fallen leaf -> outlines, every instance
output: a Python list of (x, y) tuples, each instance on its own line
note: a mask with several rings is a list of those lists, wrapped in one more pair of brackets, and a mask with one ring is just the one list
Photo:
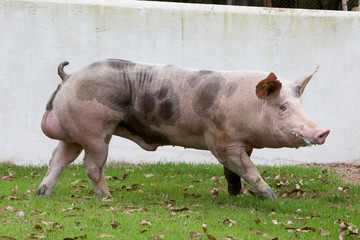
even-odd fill
[(82, 218), (84, 216), (80, 215), (70, 215), (63, 217), (66, 218), (73, 218), (78, 217)]
[(141, 234), (147, 232), (149, 230), (145, 229), (140, 232)]
[(219, 193), (217, 188), (212, 188), (214, 189), (210, 190), (210, 196), (215, 197), (216, 197), (220, 194)]
[(37, 239), (47, 238), (47, 236), (39, 234), (29, 234), (25, 236), (28, 236), (26, 237)]
[(221, 181), (215, 176), (212, 176), (210, 179), (210, 180), (218, 183), (219, 182)]
[(187, 211), (190, 209), (188, 207), (176, 208), (172, 207), (169, 209), (173, 212), (180, 212)]
[(309, 227), (296, 228), (292, 227), (287, 227), (284, 229), (289, 230), (294, 230), (298, 232), (308, 232), (310, 231), (315, 232), (316, 230), (316, 229)]
[(12, 196), (15, 196), (18, 190), (17, 184), (12, 191)]
[(201, 226), (204, 232), (206, 233), (207, 231), (207, 225), (206, 224), (202, 224), (202, 226)]
[(149, 225), (153, 225), (148, 221), (144, 220), (140, 220), (139, 224), (142, 226)]
[(237, 224), (237, 222), (233, 220), (226, 218), (228, 219), (223, 220), (223, 224), (227, 223), (229, 226), (230, 227), (233, 225)]
[(104, 202), (110, 202), (115, 201), (118, 199), (110, 197), (106, 197), (101, 200)]
[(11, 240), (16, 240), (16, 238), (14, 238), (6, 236), (0, 236), (0, 239)]
[(25, 218), (25, 212), (21, 210), (17, 213), (17, 217), (23, 218), (24, 216)]
[(109, 234), (103, 233), (105, 234), (101, 234), (96, 237), (98, 238), (116, 238), (116, 236)]
[(65, 209), (61, 210), (64, 212), (68, 211), (77, 210), (86, 212), (86, 210), (84, 210), (78, 207), (73, 207)]
[(75, 185), (79, 183), (86, 182), (88, 181), (84, 179), (79, 179), (71, 183), (71, 185)]
[(33, 229), (38, 231), (42, 231), (43, 229), (43, 227), (41, 225), (37, 224), (35, 225), (34, 225)]
[(206, 235), (208, 239), (212, 240), (216, 240), (217, 239), (213, 236), (209, 234)]
[(191, 232), (190, 234), (190, 238), (198, 239), (203, 237), (203, 233), (199, 232)]
[(164, 235), (159, 234), (157, 235), (152, 235), (153, 239), (163, 239), (164, 237)]
[(52, 224), (53, 229), (63, 229), (63, 225), (55, 222), (55, 223)]
[(115, 229), (120, 226), (120, 224), (114, 221), (111, 221), (110, 223), (113, 229)]
[(6, 210), (10, 212), (13, 212), (14, 211), (14, 207), (13, 206), (10, 206), (6, 207)]
[(154, 177), (156, 175), (152, 174), (145, 174), (143, 175), (147, 178)]
[(87, 235), (82, 235), (84, 236), (80, 236), (72, 238), (65, 238), (62, 240), (72, 240), (83, 239), (87, 239)]
[(190, 198), (190, 197), (194, 198), (198, 198), (202, 196), (200, 193), (197, 193), (189, 194), (185, 192), (189, 189), (191, 189), (195, 187), (192, 185), (188, 185), (188, 186), (184, 188), (183, 192), (182, 192), (184, 197), (186, 197)]

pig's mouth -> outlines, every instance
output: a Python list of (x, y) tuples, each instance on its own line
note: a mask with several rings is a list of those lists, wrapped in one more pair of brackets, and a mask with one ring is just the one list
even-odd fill
[(329, 130), (324, 130), (320, 129), (322, 130), (318, 130), (313, 133), (314, 136), (310, 138), (306, 137), (299, 133), (294, 131), (291, 133), (297, 138), (303, 140), (306, 146), (319, 145), (323, 144), (325, 141), (330, 132)]
[(310, 146), (318, 144), (313, 140), (308, 138), (306, 138), (301, 134), (298, 133), (294, 131), (291, 133), (297, 138), (303, 140), (306, 146)]

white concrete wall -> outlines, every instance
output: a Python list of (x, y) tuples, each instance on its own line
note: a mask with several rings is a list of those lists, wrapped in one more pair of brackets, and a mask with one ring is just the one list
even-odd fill
[[(47, 164), (56, 141), (47, 138), (41, 133), (40, 122), (47, 100), (61, 79), (57, 76), (57, 65), (65, 59), (71, 63), (65, 70), (71, 73), (94, 61), (110, 58), (119, 58), (138, 61), (178, 65), (202, 69), (245, 70), (252, 69), (270, 71), (290, 80), (314, 70), (318, 64), (320, 69), (308, 86), (303, 99), (305, 108), (309, 114), (319, 125), (332, 131), (325, 145), (300, 149), (256, 150), (253, 155), (253, 162), (263, 164), (314, 162), (359, 162), (360, 150), (360, 13), (253, 8), (230, 6), (196, 5), (149, 2), (105, 0), (8, 1), (0, 0), (0, 159), (13, 161), (19, 164)], [(146, 162), (160, 160), (201, 162), (206, 161), (215, 162), (209, 153), (179, 148), (163, 147), (154, 152), (146, 152), (132, 142), (114, 137), (110, 151), (110, 159), (137, 162)]]

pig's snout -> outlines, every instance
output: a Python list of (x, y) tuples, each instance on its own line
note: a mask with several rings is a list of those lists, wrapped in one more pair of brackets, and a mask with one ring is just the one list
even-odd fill
[(325, 141), (330, 132), (330, 130), (325, 130), (321, 129), (319, 132), (318, 130), (314, 138), (316, 144), (320, 144), (320, 145), (325, 143)]
[(308, 121), (306, 124), (302, 125), (300, 129), (298, 131), (294, 131), (293, 134), (298, 138), (302, 139), (307, 146), (313, 145), (316, 144), (320, 145), (325, 143), (326, 139), (330, 132), (330, 130), (325, 130), (319, 127), (318, 125), (311, 121)]

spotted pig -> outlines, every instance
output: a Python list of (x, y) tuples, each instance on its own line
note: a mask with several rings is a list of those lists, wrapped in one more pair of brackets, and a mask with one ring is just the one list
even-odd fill
[(241, 188), (241, 177), (249, 184), (260, 198), (275, 198), (274, 192), (262, 178), (250, 158), (253, 148), (275, 148), (288, 147), (295, 148), (315, 144), (323, 144), (330, 131), (322, 129), (309, 118), (303, 108), (300, 98), (306, 86), (316, 71), (292, 82), (279, 78), (275, 74), (256, 71), (240, 72), (203, 71), (167, 66), (142, 64), (121, 60), (108, 60), (94, 63), (72, 75), (66, 74), (63, 69), (67, 62), (61, 63), (58, 68), (58, 73), (62, 80), (48, 102), (41, 126), (44, 133), (50, 138), (61, 140), (53, 152), (48, 171), (39, 188), (39, 193), (43, 195), (51, 194), (63, 170), (84, 150), (84, 165), (97, 195), (110, 195), (105, 179), (103, 169), (107, 159), (109, 143), (113, 135), (119, 136), (132, 140), (145, 150), (154, 151), (161, 145), (174, 145), (198, 149), (209, 150), (223, 166), (228, 185), (228, 195), (239, 195)]

